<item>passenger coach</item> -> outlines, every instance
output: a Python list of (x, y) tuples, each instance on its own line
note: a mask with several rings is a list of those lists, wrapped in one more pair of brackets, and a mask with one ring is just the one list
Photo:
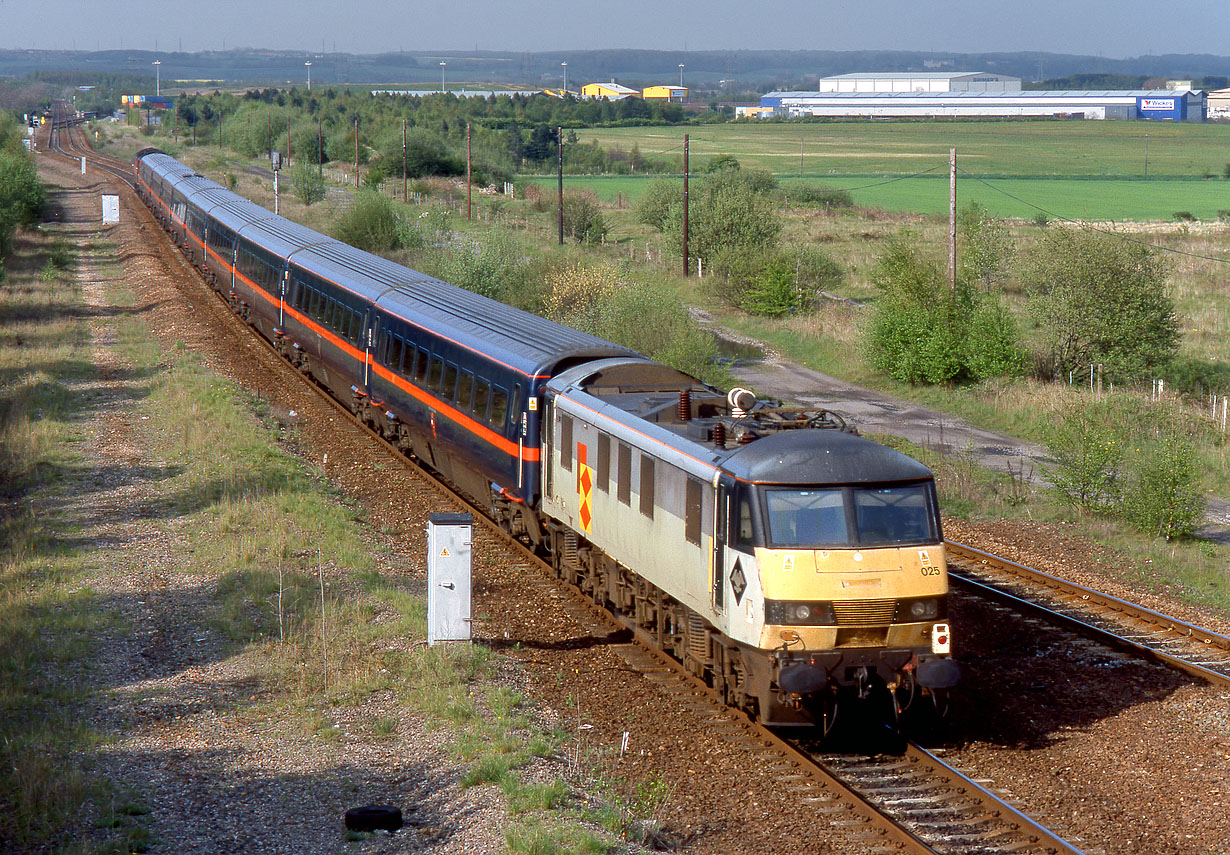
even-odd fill
[(404, 450), (410, 450), (478, 501), (488, 503), (494, 517), (539, 543), (543, 534), (534, 514), (540, 492), (539, 417), (544, 381), (572, 365), (603, 357), (635, 355), (630, 350), (503, 305), (340, 242), (270, 213), (198, 174), (163, 153), (147, 149), (137, 155), (140, 192), (217, 290), (225, 294), (237, 312), (278, 346), (290, 360)]

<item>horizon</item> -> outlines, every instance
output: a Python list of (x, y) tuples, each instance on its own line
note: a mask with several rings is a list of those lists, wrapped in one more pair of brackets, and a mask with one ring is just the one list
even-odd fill
[[(1223, 0), (1188, 0), (1180, 20), (1201, 26), (1175, 26), (1147, 0), (1088, 0), (1077, 5), (1066, 0), (1036, 0), (1025, 14), (1018, 3), (1001, 0), (864, 0), (857, 14), (803, 0), (781, 0), (766, 7), (725, 0), (683, 0), (667, 8), (648, 0), (624, 0), (614, 15), (609, 7), (580, 8), (559, 2), (532, 0), (508, 15), (507, 6), (487, 0), (462, 0), (445, 9), (408, 9), (393, 0), (350, 0), (342, 27), (336, 25), (336, 7), (321, 0), (268, 0), (253, 17), (253, 6), (243, 0), (213, 0), (210, 16), (199, 16), (196, 4), (179, 0), (113, 0), (105, 5), (92, 0), (53, 0), (55, 27), (48, 27), (49, 0), (0, 0), (0, 49), (97, 52), (132, 50), (193, 53), (239, 50), (368, 55), (411, 52), (584, 53), (605, 50), (642, 50), (690, 53), (744, 51), (900, 51), (942, 53), (1050, 53), (1119, 60), (1176, 54), (1220, 55), (1230, 43), (1230, 22)], [(171, 23), (156, 28), (143, 25), (148, 20)]]

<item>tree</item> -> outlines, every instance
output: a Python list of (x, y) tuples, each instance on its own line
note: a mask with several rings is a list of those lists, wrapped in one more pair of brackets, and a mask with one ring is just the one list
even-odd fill
[(306, 206), (310, 206), (315, 203), (324, 200), (326, 196), (326, 183), (317, 168), (304, 160), (296, 165), (291, 174), (291, 179), (295, 197)]
[[(724, 170), (695, 181), (690, 189), (689, 212), (689, 232), (690, 254), (704, 258), (712, 258), (721, 250), (737, 248), (749, 251), (764, 251), (775, 247), (782, 229), (781, 217), (777, 207), (765, 191), (767, 182), (756, 171)], [(681, 247), (683, 234), (682, 203), (670, 205), (662, 230), (674, 246)]]
[(21, 136), (16, 121), (6, 114), (0, 112), (0, 258), (6, 256), (10, 250), (12, 237), (17, 228), (34, 224), (45, 202), (45, 193), (32, 160), (20, 142)]
[(960, 258), (962, 272), (971, 279), (981, 281), (983, 289), (989, 291), (1005, 267), (1012, 253), (1011, 237), (1006, 226), (1001, 222), (990, 217), (986, 209), (976, 201), (971, 201), (958, 215)]
[(1030, 306), (1042, 335), (1043, 354), (1054, 377), (1060, 377), (1075, 368), (1093, 363), (1103, 364), (1111, 376), (1125, 379), (1144, 376), (1149, 370), (1164, 365), (1175, 355), (1178, 345), (1178, 326), (1173, 302), (1164, 291), (1168, 272), (1155, 249), (1112, 234), (1105, 234), (1087, 228), (1049, 230), (1021, 276), (1030, 298)]

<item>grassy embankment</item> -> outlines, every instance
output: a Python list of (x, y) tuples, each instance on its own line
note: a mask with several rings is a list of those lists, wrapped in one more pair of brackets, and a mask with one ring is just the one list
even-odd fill
[[(380, 690), (443, 727), (464, 787), (490, 782), (502, 786), (512, 818), (507, 830), (510, 852), (538, 851), (550, 841), (570, 841), (578, 851), (602, 851), (638, 817), (630, 802), (613, 795), (601, 807), (575, 813), (566, 782), (527, 783), (517, 771), (535, 757), (576, 751), (562, 731), (543, 731), (526, 712), (523, 697), (488, 680), (495, 657), (483, 647), (431, 648), (411, 642), (425, 638), (425, 608), (420, 582), (380, 572), (359, 518), (316, 473), (282, 450), (279, 428), (262, 403), (205, 369), (182, 345), (167, 355), (145, 326), (145, 307), (133, 292), (112, 286), (103, 312), (86, 311), (72, 268), (78, 252), (111, 280), (119, 275), (111, 247), (98, 241), (76, 248), (42, 234), (24, 235), (0, 289), (0, 428), (3, 436), (0, 478), (8, 499), (0, 551), (0, 765), (0, 847), (20, 852), (61, 845), (83, 853), (144, 851), (150, 844), (148, 795), (129, 782), (106, 779), (99, 753), (131, 736), (136, 723), (97, 715), (127, 693), (133, 703), (155, 699), (156, 689), (128, 690), (107, 653), (136, 632), (141, 593), (101, 589), (102, 580), (130, 569), (125, 548), (96, 548), (89, 509), (80, 507), (115, 463), (91, 457), (87, 422), (116, 405), (134, 410), (138, 446), (148, 450), (147, 470), (159, 472), (157, 494), (141, 507), (157, 509), (148, 530), (175, 545), (175, 555), (142, 553), (137, 560), (162, 569), (167, 590), (203, 591), (192, 608), (169, 615), (179, 633), (215, 640), (211, 656), (232, 662), (256, 682), (253, 692), (223, 693), (219, 714), (332, 742), (340, 738), (332, 714)], [(119, 392), (101, 390), (87, 317), (110, 317), (115, 346), (126, 362)], [(398, 739), (399, 718), (373, 715), (357, 728), (364, 740)]]

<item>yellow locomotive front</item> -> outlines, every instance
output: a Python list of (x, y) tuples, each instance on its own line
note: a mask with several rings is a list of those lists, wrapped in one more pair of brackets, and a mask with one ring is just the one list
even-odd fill
[(793, 708), (803, 719), (830, 721), (839, 701), (887, 699), (894, 714), (919, 703), (944, 711), (947, 691), (959, 681), (959, 668), (951, 657), (951, 635), (947, 619), (947, 569), (934, 483), (927, 468), (897, 452), (848, 433), (832, 433), (821, 437), (798, 434), (778, 442), (755, 443), (724, 461), (736, 474), (731, 485), (730, 545), (739, 565), (728, 571), (756, 575), (763, 608), (755, 633), (744, 637), (768, 658), (768, 681), (776, 712), (768, 717), (786, 723)]

